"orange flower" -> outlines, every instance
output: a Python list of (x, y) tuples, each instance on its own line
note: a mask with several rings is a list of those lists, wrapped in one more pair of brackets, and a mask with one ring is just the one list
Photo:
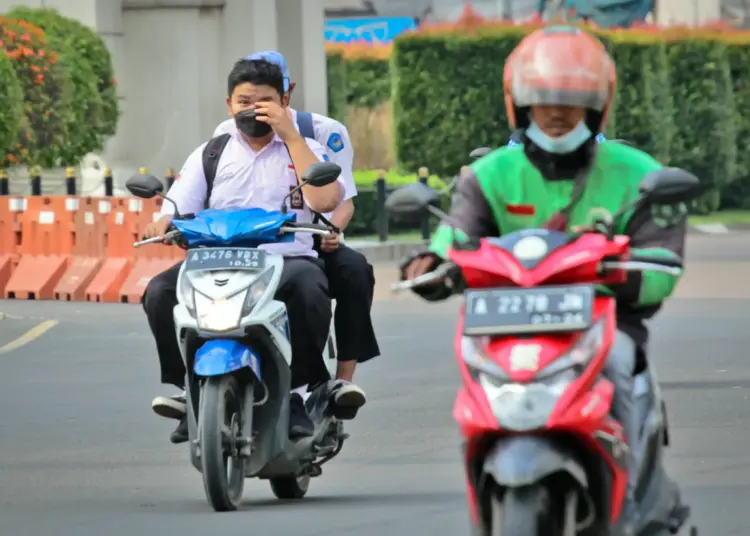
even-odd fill
[(7, 160), (11, 163), (15, 163), (16, 159), (16, 158), (13, 154), (9, 154), (7, 157)]
[(34, 81), (37, 85), (41, 85), (44, 81), (45, 78), (43, 74), (39, 74), (35, 77)]
[(36, 65), (32, 65), (30, 68), (31, 71), (37, 73), (39, 73), (41, 69), (40, 68), (40, 67)]
[(32, 41), (31, 40), (31, 36), (27, 33), (25, 34), (24, 34), (20, 37), (21, 41), (28, 42)]
[(38, 52), (39, 57), (44, 57), (46, 53), (45, 54), (45, 50), (41, 49)]

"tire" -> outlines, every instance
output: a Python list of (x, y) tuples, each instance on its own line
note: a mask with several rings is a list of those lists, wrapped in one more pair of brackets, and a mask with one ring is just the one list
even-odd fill
[(215, 511), (232, 511), (238, 508), (242, 500), (245, 476), (244, 472), (245, 466), (244, 459), (229, 455), (222, 436), (230, 430), (236, 437), (242, 424), (242, 416), (243, 405), (241, 393), (237, 380), (233, 375), (217, 377), (211, 377), (206, 380), (201, 389), (199, 424), (199, 439), (203, 480), (206, 497)]
[(287, 500), (300, 499), (304, 497), (307, 493), (311, 479), (309, 475), (305, 475), (297, 477), (279, 477), (270, 479), (271, 488), (274, 494), (278, 499)]
[[(539, 484), (518, 488), (507, 488), (501, 500), (496, 495), (492, 497), (492, 516), (490, 536), (567, 536), (575, 533), (575, 519), (569, 520), (566, 528), (564, 516), (571, 508), (555, 508), (548, 488)], [(571, 514), (575, 517), (575, 501)]]

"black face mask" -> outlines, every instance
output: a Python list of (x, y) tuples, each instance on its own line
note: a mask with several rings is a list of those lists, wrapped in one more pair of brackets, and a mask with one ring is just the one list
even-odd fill
[(236, 114), (234, 117), (236, 125), (239, 131), (250, 138), (262, 138), (268, 135), (272, 131), (272, 127), (267, 123), (256, 121), (256, 114), (254, 110), (250, 109), (248, 110), (244, 110)]

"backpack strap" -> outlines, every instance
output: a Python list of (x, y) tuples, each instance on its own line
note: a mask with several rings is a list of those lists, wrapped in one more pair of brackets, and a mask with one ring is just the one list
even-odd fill
[(208, 209), (214, 182), (216, 175), (220, 158), (231, 136), (230, 134), (223, 134), (211, 139), (207, 144), (202, 153), (202, 158), (204, 173), (206, 180), (206, 195), (204, 205), (204, 209)]
[(313, 117), (311, 113), (307, 112), (297, 112), (297, 123), (300, 133), (304, 138), (315, 139), (314, 125), (313, 121)]

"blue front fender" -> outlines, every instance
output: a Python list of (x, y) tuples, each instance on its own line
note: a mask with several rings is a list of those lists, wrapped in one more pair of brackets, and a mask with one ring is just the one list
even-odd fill
[(193, 368), (196, 375), (201, 376), (217, 376), (227, 374), (246, 367), (251, 369), (257, 378), (261, 379), (260, 357), (256, 352), (244, 345), (234, 340), (213, 339), (206, 342), (197, 350)]
[(562, 472), (571, 475), (584, 489), (588, 487), (588, 480), (585, 471), (579, 462), (561, 445), (547, 438), (538, 436), (512, 436), (498, 440), (488, 453), (484, 462), (484, 472), (492, 476), (497, 484), (503, 487), (519, 487), (533, 484), (551, 475)]

